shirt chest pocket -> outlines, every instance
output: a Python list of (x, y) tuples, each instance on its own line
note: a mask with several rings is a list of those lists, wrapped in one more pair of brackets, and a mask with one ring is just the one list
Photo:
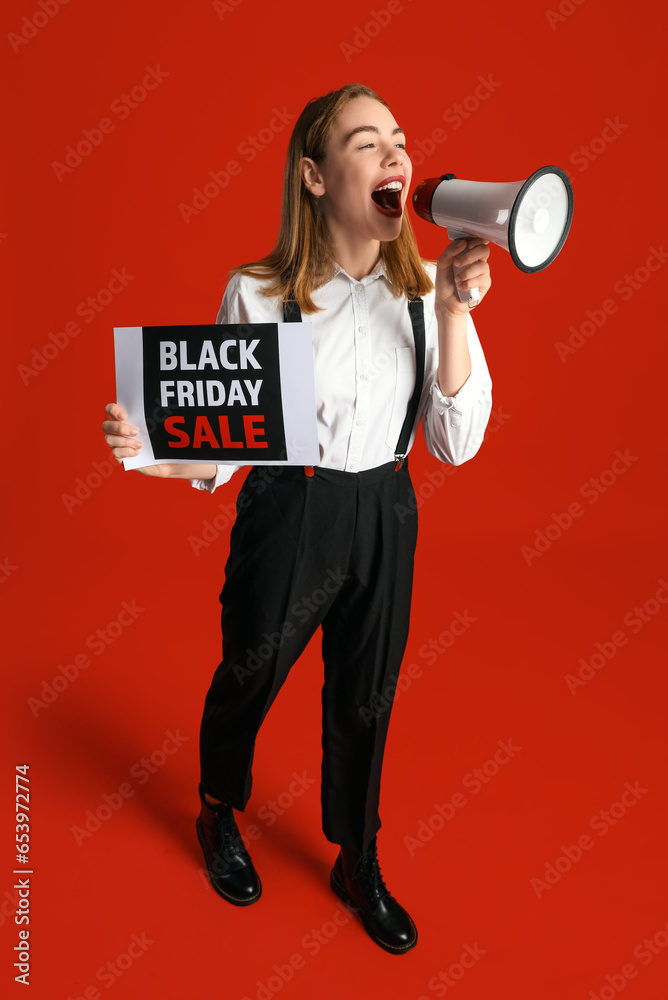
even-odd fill
[[(390, 368), (391, 380), (391, 387), (390, 417), (386, 437), (386, 444), (394, 454), (415, 385), (415, 355), (413, 347), (401, 347), (395, 349), (394, 370)], [(425, 385), (429, 373), (435, 364), (434, 348), (426, 349), (425, 368)]]

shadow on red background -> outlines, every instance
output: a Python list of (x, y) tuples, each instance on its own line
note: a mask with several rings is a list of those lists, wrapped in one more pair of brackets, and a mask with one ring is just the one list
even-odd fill
[[(14, 766), (30, 764), (32, 851), (30, 946), (32, 997), (189, 997), (205, 992), (241, 998), (336, 996), (459, 997), (565, 998), (664, 997), (667, 978), (665, 665), (668, 563), (665, 546), (665, 419), (659, 404), (666, 358), (659, 304), (664, 262), (660, 31), (655, 18), (618, 2), (479, 4), (449, 11), (434, 0), (282, 7), (254, 0), (184, 6), (14, 2), (4, 7), (5, 177), (0, 239), (5, 297), (5, 536), (1, 574), (10, 650), (4, 681), (2, 887), (2, 976), (14, 993), (15, 925)], [(207, 886), (195, 834), (198, 726), (204, 694), (219, 655), (218, 600), (239, 476), (212, 496), (110, 468), (100, 425), (114, 390), (112, 327), (214, 322), (230, 266), (265, 254), (276, 235), (283, 163), (291, 123), (309, 98), (356, 79), (378, 90), (406, 130), (416, 180), (448, 171), (477, 180), (517, 180), (552, 162), (572, 176), (576, 211), (568, 243), (552, 267), (534, 277), (520, 273), (501, 248), (490, 255), (493, 288), (474, 318), (494, 381), (494, 410), (485, 442), (475, 460), (445, 472), (418, 441), (410, 459), (422, 517), (411, 633), (385, 759), (380, 852), (387, 883), (416, 919), (421, 943), (402, 959), (388, 956), (343, 914), (327, 884), (336, 849), (321, 835), (319, 798), (321, 663), (316, 639), (289, 678), (257, 741), (254, 793), (240, 825), (255, 831), (251, 849), (266, 890), (259, 905), (242, 910), (228, 906)], [(412, 217), (423, 254), (438, 257), (446, 234)], [(214, 172), (220, 190), (195, 214), (186, 209)], [(87, 131), (98, 141), (79, 163), (66, 155)], [(105, 294), (114, 271), (127, 276), (118, 294)]]

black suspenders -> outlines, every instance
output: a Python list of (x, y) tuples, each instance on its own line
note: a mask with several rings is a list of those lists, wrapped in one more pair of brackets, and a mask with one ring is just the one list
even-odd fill
[(396, 448), (395, 455), (396, 464), (395, 471), (401, 468), (407, 456), (409, 441), (417, 413), (422, 392), (425, 366), (425, 330), (423, 301), (420, 297), (409, 301), (408, 306), (410, 314), (415, 344), (416, 370), (416, 381), (414, 389)]
[[(409, 301), (408, 305), (415, 343), (416, 371), (416, 381), (413, 393), (409, 403), (407, 412), (395, 450), (396, 472), (402, 467), (407, 457), (408, 446), (418, 409), (423, 387), (425, 363), (425, 330), (423, 301), (420, 297)], [(283, 303), (283, 312), (284, 322), (301, 322), (302, 318), (300, 307), (295, 299), (285, 299)]]
[(293, 299), (287, 299), (283, 301), (283, 312), (284, 322), (301, 322), (302, 320), (301, 310), (297, 301)]

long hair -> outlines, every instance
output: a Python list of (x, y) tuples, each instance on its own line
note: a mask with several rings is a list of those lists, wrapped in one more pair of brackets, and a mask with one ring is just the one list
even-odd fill
[[(386, 102), (369, 88), (360, 84), (350, 84), (310, 101), (299, 116), (290, 138), (285, 166), (279, 234), (273, 250), (260, 260), (240, 265), (229, 271), (230, 275), (240, 273), (270, 281), (262, 293), (266, 297), (294, 298), (304, 313), (320, 311), (311, 297), (314, 290), (329, 281), (335, 270), (330, 233), (321, 214), (319, 200), (308, 191), (301, 176), (301, 159), (306, 156), (318, 163), (324, 160), (328, 140), (340, 111), (350, 101), (359, 97), (370, 97), (389, 108)], [(427, 294), (434, 286), (424, 269), (410, 221), (404, 212), (400, 234), (394, 241), (380, 242), (380, 250), (395, 297), (406, 295), (410, 297)]]

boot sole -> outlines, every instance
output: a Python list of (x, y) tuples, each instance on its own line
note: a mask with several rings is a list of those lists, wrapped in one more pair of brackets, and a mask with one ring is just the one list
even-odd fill
[(406, 945), (400, 946), (396, 946), (386, 942), (376, 934), (370, 926), (360, 909), (345, 890), (344, 886), (339, 883), (335, 875), (333, 869), (330, 875), (330, 885), (335, 894), (351, 909), (355, 911), (360, 918), (367, 933), (375, 943), (388, 952), (392, 954), (402, 954), (412, 949), (417, 944), (418, 936), (417, 928), (409, 914), (409, 919), (414, 930), (414, 937), (413, 941)]
[(198, 817), (196, 823), (196, 828), (198, 839), (204, 855), (207, 870), (212, 887), (214, 891), (227, 901), (238, 906), (246, 906), (255, 903), (260, 897), (262, 893), (262, 884), (256, 872), (259, 886), (257, 893), (253, 897), (241, 899), (226, 892), (213, 880), (219, 877), (215, 873), (205, 845), (203, 832), (200, 820)]

